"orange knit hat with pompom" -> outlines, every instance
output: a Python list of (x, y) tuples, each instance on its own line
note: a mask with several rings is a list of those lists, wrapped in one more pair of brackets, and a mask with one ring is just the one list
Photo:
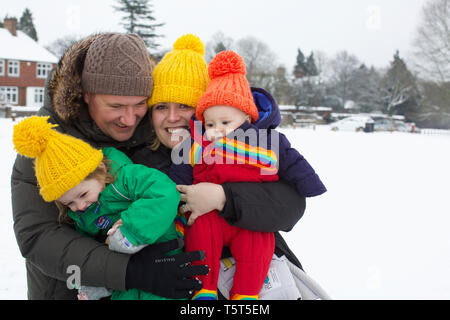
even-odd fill
[(216, 55), (210, 63), (208, 69), (210, 81), (205, 92), (199, 100), (196, 111), (196, 117), (203, 122), (203, 113), (207, 108), (220, 105), (231, 106), (241, 110), (250, 116), (253, 122), (258, 121), (258, 110), (254, 102), (249, 84), (245, 76), (246, 72), (245, 62), (242, 57), (232, 51), (223, 51)]

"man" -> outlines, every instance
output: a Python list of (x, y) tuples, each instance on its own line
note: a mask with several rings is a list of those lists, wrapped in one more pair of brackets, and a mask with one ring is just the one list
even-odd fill
[[(92, 239), (82, 236), (74, 230), (70, 223), (57, 221), (58, 211), (54, 205), (44, 202), (39, 194), (32, 161), (19, 155), (13, 167), (11, 186), (15, 236), (22, 254), (26, 259), (28, 299), (76, 299), (77, 290), (70, 290), (68, 278), (81, 280), (80, 284), (122, 290), (136, 288), (170, 298), (187, 297), (194, 290), (201, 288), (201, 284), (187, 277), (208, 273), (206, 266), (194, 267), (188, 264), (195, 260), (201, 260), (202, 254), (198, 252), (191, 254), (183, 253), (171, 257), (175, 259), (161, 259), (165, 253), (178, 247), (177, 241), (150, 246), (131, 256), (110, 251), (101, 239)], [(152, 130), (147, 111), (147, 99), (151, 96), (153, 83), (152, 70), (154, 65), (142, 40), (137, 35), (111, 33), (91, 36), (76, 43), (67, 50), (49, 80), (46, 102), (38, 115), (49, 115), (51, 122), (59, 125), (58, 130), (84, 140), (97, 148), (113, 146), (129, 154), (133, 148), (149, 144), (152, 139)], [(77, 275), (72, 273), (77, 270), (81, 271)]]

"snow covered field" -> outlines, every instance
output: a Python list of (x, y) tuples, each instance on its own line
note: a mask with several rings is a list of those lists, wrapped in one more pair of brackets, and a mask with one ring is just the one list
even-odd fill
[[(331, 132), (327, 126), (313, 129), (285, 129), (281, 130), (314, 167), (329, 190), (325, 195), (307, 200), (307, 208), (303, 217), (291, 232), (283, 234), (309, 274), (326, 290), (333, 299), (450, 299), (450, 235), (448, 230), (450, 223), (450, 208), (448, 204), (448, 197), (450, 178), (450, 136), (428, 135), (416, 135), (404, 133), (372, 133)], [(4, 153), (0, 160), (0, 240), (0, 299), (26, 299), (26, 278), (24, 261), (18, 249), (13, 232), (10, 196), (10, 174), (15, 155), (11, 142), (12, 120), (0, 119), (0, 145)]]

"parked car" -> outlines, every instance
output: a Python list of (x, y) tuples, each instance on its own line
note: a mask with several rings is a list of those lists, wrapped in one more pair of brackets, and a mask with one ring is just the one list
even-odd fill
[(378, 119), (375, 119), (375, 122), (374, 127), (375, 131), (386, 131), (393, 132), (391, 131), (408, 132), (413, 132), (417, 133), (421, 130), (417, 127), (416, 127), (414, 123), (405, 123), (404, 121), (400, 120), (393, 119), (387, 118), (382, 118)]
[(357, 115), (353, 115), (338, 121), (331, 123), (331, 130), (336, 131), (373, 131), (370, 129), (374, 122), (372, 118), (368, 116)]
[(374, 130), (377, 131), (386, 131), (391, 132), (396, 130), (396, 127), (394, 121), (390, 119), (386, 118), (378, 118), (380, 119), (375, 119), (374, 126)]
[(406, 123), (400, 120), (394, 120), (395, 126), (397, 131), (403, 132), (416, 133), (420, 133), (421, 130), (413, 123), (408, 122)]
[(395, 120), (394, 122), (396, 130), (396, 131), (405, 132), (411, 132), (411, 127), (407, 126), (405, 122), (399, 120)]

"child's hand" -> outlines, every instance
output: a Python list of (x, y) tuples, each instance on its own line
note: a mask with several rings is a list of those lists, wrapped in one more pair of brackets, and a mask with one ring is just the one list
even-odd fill
[(108, 246), (110, 244), (109, 237), (115, 233), (119, 227), (123, 225), (123, 223), (122, 219), (120, 219), (114, 223), (112, 227), (108, 230), (107, 234), (108, 236), (105, 242)]

